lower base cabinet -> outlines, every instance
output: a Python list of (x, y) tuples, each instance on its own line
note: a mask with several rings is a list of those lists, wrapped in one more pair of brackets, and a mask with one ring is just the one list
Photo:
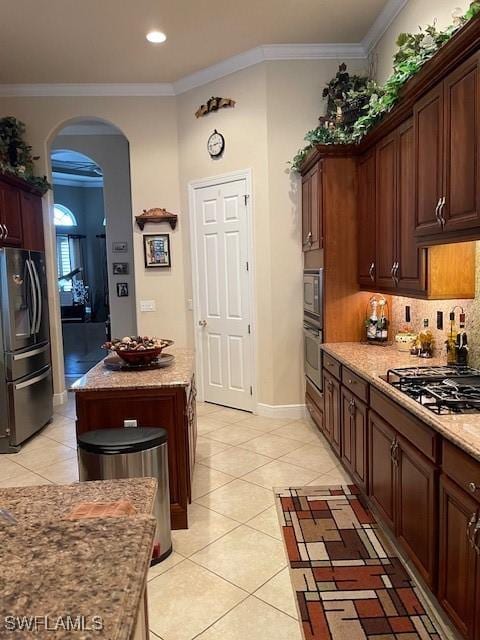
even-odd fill
[(359, 487), (366, 492), (367, 488), (367, 440), (368, 422), (367, 420), (368, 410), (367, 406), (348, 390), (342, 387), (341, 394), (341, 428), (342, 460), (347, 469), (349, 470)]
[(471, 496), (461, 489), (447, 477), (442, 475), (440, 479), (440, 520), (439, 584), (438, 595), (440, 602), (465, 638), (480, 639), (480, 561), (478, 553), (471, 542), (473, 525), (477, 522), (479, 507), (479, 503)]
[(436, 537), (435, 526), (437, 510), (436, 480), (437, 474), (436, 467), (397, 433), (395, 429), (374, 412), (370, 412), (369, 432), (369, 471), (370, 499), (381, 517), (390, 528), (406, 551), (427, 584), (434, 590), (436, 584)]
[(341, 418), (340, 395), (340, 382), (337, 380), (326, 371), (324, 371), (323, 376), (324, 400), (324, 434), (339, 457), (341, 454)]
[(395, 431), (374, 412), (369, 413), (369, 484), (370, 500), (376, 508), (384, 522), (394, 531), (395, 506), (394, 493), (394, 467), (392, 454), (395, 443)]

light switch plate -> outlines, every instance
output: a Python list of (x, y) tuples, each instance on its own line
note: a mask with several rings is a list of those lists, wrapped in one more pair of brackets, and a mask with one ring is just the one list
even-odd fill
[(156, 311), (156, 304), (155, 300), (141, 300), (140, 303), (140, 308), (141, 312), (152, 312)]

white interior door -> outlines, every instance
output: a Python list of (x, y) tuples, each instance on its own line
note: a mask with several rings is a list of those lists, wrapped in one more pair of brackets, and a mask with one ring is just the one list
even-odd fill
[(251, 347), (251, 329), (248, 261), (249, 236), (248, 231), (246, 179), (237, 179), (220, 184), (195, 189), (195, 218), (199, 308), (198, 309), (199, 325), (197, 329), (200, 334), (204, 400), (244, 410), (253, 410), (252, 387), (253, 383)]

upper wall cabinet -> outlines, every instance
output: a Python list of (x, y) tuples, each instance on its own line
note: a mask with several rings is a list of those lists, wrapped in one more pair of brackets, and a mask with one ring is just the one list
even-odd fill
[(359, 244), (358, 261), (359, 284), (367, 289), (376, 283), (376, 221), (375, 217), (376, 211), (375, 203), (376, 167), (375, 149), (360, 157), (358, 164), (358, 240)]
[(0, 247), (8, 246), (40, 251), (44, 251), (44, 240), (42, 210), (42, 200), (40, 194), (23, 180), (10, 176), (0, 175)]
[(323, 240), (323, 192), (322, 179), (323, 163), (320, 161), (314, 165), (302, 179), (302, 233), (303, 251), (306, 252), (314, 251), (322, 248)]
[(480, 84), (479, 65), (480, 55), (477, 53), (456, 69), (417, 103), (414, 108), (415, 137), (416, 207), (415, 234), (419, 243), (436, 244), (456, 241), (460, 238), (475, 237), (480, 233)]

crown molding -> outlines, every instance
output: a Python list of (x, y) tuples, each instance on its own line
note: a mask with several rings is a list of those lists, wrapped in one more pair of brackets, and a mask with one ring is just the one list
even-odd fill
[(268, 61), (295, 60), (366, 59), (367, 51), (362, 43), (325, 43), (323, 44), (283, 44), (263, 45), (233, 56), (211, 66), (188, 75), (172, 83), (100, 83), (70, 84), (66, 83), (46, 84), (0, 84), (0, 97), (83, 97), (87, 96), (108, 97), (132, 96), (167, 97), (176, 96), (257, 64)]
[(106, 97), (145, 96), (157, 96), (161, 97), (174, 96), (173, 88), (170, 83), (83, 83), (76, 84), (62, 83), (55, 83), (53, 84), (0, 84), (0, 97), (78, 97), (85, 96)]
[(404, 7), (408, 4), (409, 0), (389, 0), (377, 18), (368, 31), (361, 44), (366, 54), (368, 56), (381, 39), (387, 30)]

